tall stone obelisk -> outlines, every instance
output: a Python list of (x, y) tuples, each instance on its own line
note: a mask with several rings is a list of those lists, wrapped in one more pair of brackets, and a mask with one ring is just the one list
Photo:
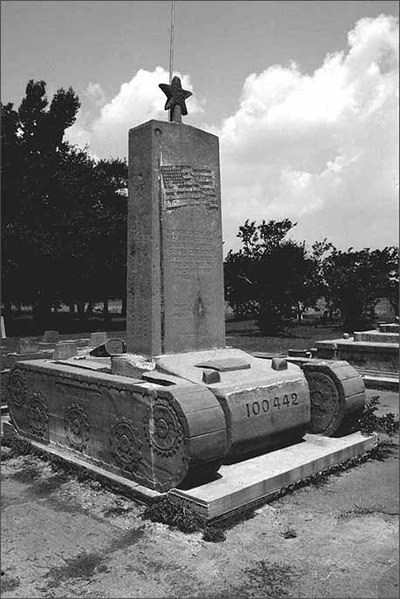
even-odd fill
[(179, 77), (174, 77), (170, 85), (160, 84), (167, 96), (166, 109), (170, 110), (170, 122), (152, 120), (129, 131), (129, 181), (127, 297), (127, 352), (149, 356), (225, 347), (223, 268), (219, 155), (219, 141), (217, 137), (202, 130), (181, 123), (181, 116), (187, 114), (185, 100), (191, 93), (182, 89)]

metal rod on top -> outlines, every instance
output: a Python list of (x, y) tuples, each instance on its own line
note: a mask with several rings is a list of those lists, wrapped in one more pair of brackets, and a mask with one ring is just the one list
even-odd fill
[(169, 121), (180, 123), (182, 122), (182, 115), (187, 115), (188, 114), (185, 102), (186, 99), (192, 96), (192, 92), (182, 89), (181, 81), (179, 77), (173, 75), (173, 60), (174, 38), (175, 3), (174, 0), (172, 0), (171, 5), (170, 47), (169, 76), (169, 84), (162, 83), (158, 85), (168, 98), (165, 104), (165, 110), (169, 110)]
[(171, 14), (170, 37), (170, 46), (169, 69), (169, 84), (171, 85), (172, 80), (173, 76), (173, 60), (174, 32), (175, 10), (175, 0), (172, 0), (171, 5)]

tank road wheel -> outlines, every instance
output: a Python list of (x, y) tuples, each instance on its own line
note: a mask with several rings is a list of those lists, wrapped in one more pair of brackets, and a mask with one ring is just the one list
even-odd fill
[(329, 436), (335, 432), (341, 423), (343, 415), (343, 398), (341, 398), (339, 390), (330, 376), (324, 372), (312, 371), (305, 374), (310, 388), (311, 417), (310, 433), (323, 434)]
[(226, 424), (223, 410), (214, 395), (204, 385), (188, 384), (186, 385), (175, 385), (157, 389), (157, 396), (152, 400), (143, 416), (144, 439), (143, 456), (146, 484), (159, 491), (164, 492), (189, 480), (198, 482), (214, 476), (226, 456)]
[(354, 425), (361, 413), (365, 402), (365, 386), (362, 378), (352, 366), (346, 361), (330, 362), (314, 361), (305, 363), (302, 367), (310, 389), (310, 396), (311, 412), (309, 432), (327, 436), (336, 436), (346, 433)]

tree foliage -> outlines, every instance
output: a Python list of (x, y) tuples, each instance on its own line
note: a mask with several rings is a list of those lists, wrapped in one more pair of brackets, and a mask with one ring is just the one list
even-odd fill
[(63, 302), (97, 301), (107, 297), (120, 296), (124, 293), (126, 252), (126, 201), (118, 192), (127, 183), (127, 165), (120, 160), (94, 161), (86, 152), (64, 141), (64, 131), (74, 123), (80, 105), (79, 100), (72, 88), (58, 90), (49, 104), (46, 94), (46, 82), (29, 80), (23, 100), (17, 110), (11, 104), (1, 105), (2, 181), (2, 271), (4, 304), (15, 302), (34, 305), (37, 315), (48, 313), (50, 306)]
[(321, 293), (321, 288), (314, 257), (308, 251), (305, 245), (286, 237), (296, 224), (287, 219), (279, 221), (271, 220), (257, 225), (255, 221), (246, 220), (245, 224), (239, 228), (238, 236), (242, 242), (242, 248), (237, 252), (229, 251), (225, 263), (225, 285), (226, 297), (237, 316), (253, 316), (257, 318), (260, 329), (267, 334), (275, 333), (297, 314), (314, 303)]
[(399, 252), (397, 247), (387, 247), (380, 249), (371, 250), (367, 248), (357, 251), (352, 248), (346, 251), (341, 251), (331, 246), (328, 254), (321, 259), (320, 266), (325, 288), (325, 294), (334, 307), (340, 309), (342, 316), (342, 325), (349, 332), (369, 326), (374, 323), (374, 308), (379, 300), (385, 297), (389, 299), (393, 307), (398, 315), (398, 293), (399, 287), (398, 268)]
[(233, 309), (236, 317), (256, 317), (261, 330), (267, 334), (274, 334), (304, 309), (314, 305), (319, 297), (324, 297), (331, 313), (337, 311), (341, 314), (342, 326), (348, 332), (374, 325), (374, 309), (380, 298), (388, 298), (398, 316), (399, 286), (398, 268), (399, 252), (397, 247), (371, 250), (367, 248), (357, 251), (350, 247), (347, 251), (339, 250), (326, 240), (314, 243), (310, 252), (304, 243), (300, 243), (286, 237), (296, 224), (287, 219), (279, 221), (270, 220), (257, 225), (255, 221), (247, 221), (239, 229), (238, 235), (243, 245), (238, 252), (229, 251), (225, 263), (225, 286), (226, 298)]

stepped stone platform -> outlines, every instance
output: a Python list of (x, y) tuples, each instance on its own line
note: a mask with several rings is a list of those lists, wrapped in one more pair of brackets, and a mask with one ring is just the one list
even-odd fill
[(399, 333), (399, 324), (397, 323), (380, 323), (379, 328), (380, 331), (384, 333)]
[(399, 326), (396, 322), (387, 324), (380, 324), (378, 330), (354, 332), (354, 336), (347, 339), (336, 339), (316, 342), (316, 357), (321, 359), (346, 360), (355, 367), (360, 368), (370, 369), (384, 373), (398, 373), (399, 369)]
[(354, 342), (375, 342), (379, 344), (385, 343), (398, 344), (399, 340), (399, 334), (397, 333), (382, 332), (374, 330), (370, 330), (372, 331), (356, 332), (354, 334)]
[(392, 372), (393, 373), (379, 371), (358, 369), (358, 371), (363, 379), (366, 388), (378, 389), (382, 389), (395, 391), (399, 391), (399, 377), (398, 373)]

